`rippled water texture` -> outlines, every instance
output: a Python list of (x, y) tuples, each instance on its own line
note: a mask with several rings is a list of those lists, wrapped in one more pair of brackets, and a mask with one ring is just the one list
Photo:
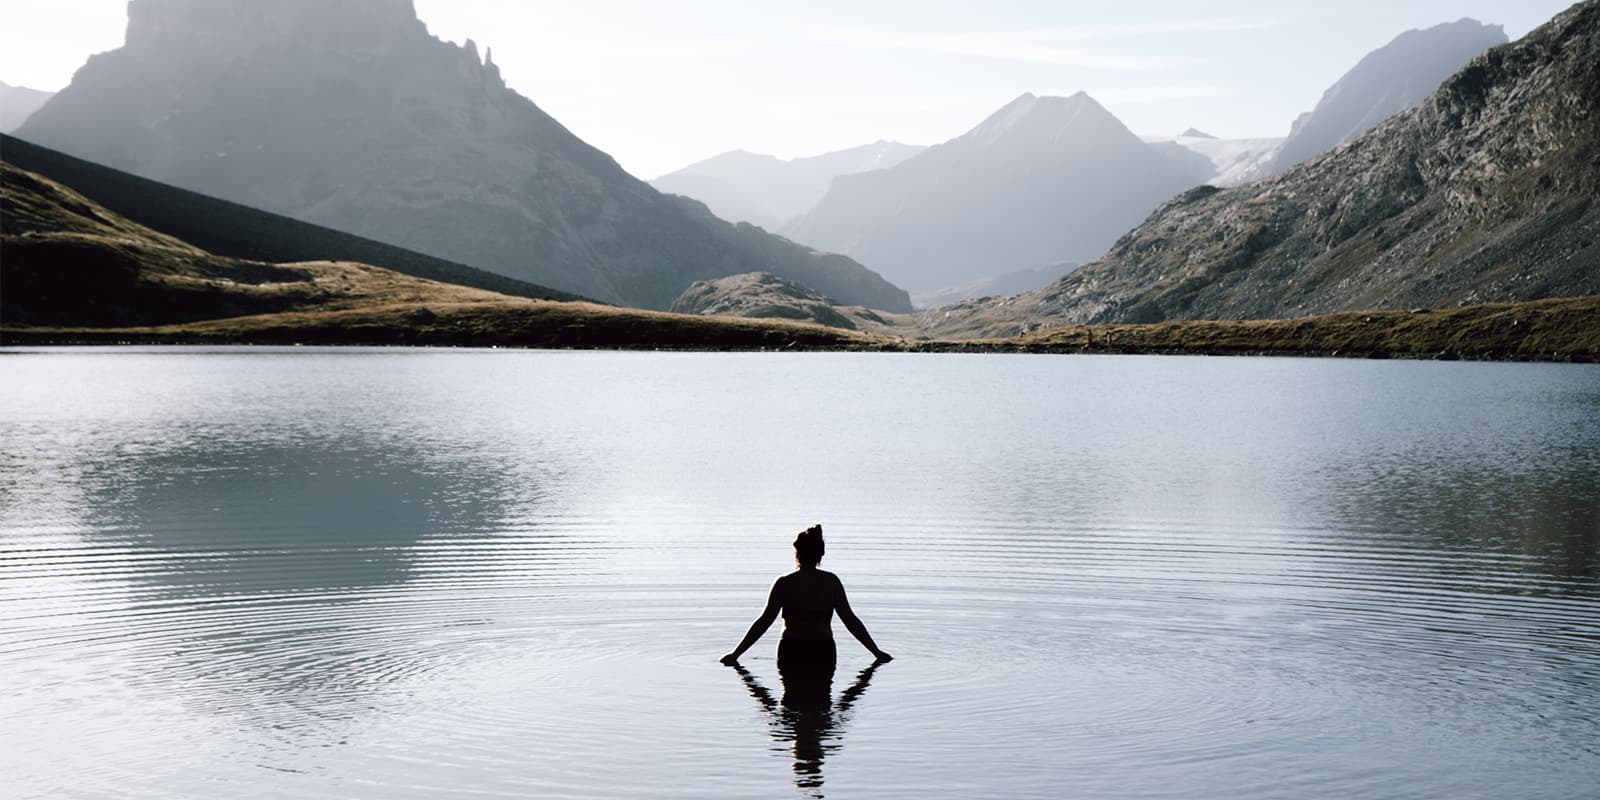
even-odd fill
[[(0, 792), (9, 797), (741, 797), (1596, 798), (1600, 788), (1600, 372), (1595, 366), (1165, 358), (831, 354), (777, 355), (295, 350), (69, 351), (0, 354)], [(758, 611), (769, 581), (789, 567), (792, 532), (816, 520), (827, 526), (829, 567), (844, 577), (856, 610), (895, 660), (876, 669), (845, 633), (832, 687), (783, 687), (772, 658), (775, 630), (734, 670), (717, 664)]]

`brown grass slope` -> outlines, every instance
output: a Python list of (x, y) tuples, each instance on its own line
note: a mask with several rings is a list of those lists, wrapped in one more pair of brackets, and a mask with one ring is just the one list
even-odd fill
[(1233, 189), (1197, 188), (1172, 199), (1116, 244), (1106, 256), (1038, 293), (944, 308), (923, 314), (923, 328), (935, 336), (978, 335), (1003, 336), (1056, 325), (1199, 319), (1270, 319), (1366, 309), (1408, 309), (1600, 294), (1600, 68), (1600, 0), (1585, 0), (1517, 42), (1492, 49), (1445, 82), (1428, 100), (1351, 142), (1284, 174)]
[(1443, 311), (1398, 311), (1348, 312), (1294, 319), (1245, 321), (1181, 321), (1147, 324), (1073, 326), (1048, 329), (1017, 337), (931, 345), (937, 349), (1010, 350), (1069, 353), (1190, 353), (1217, 355), (1267, 355), (1592, 362), (1600, 360), (1600, 297), (1592, 296), (1512, 303), (1466, 306)]
[(125, 219), (51, 180), (0, 161), (0, 336), (8, 344), (56, 342), (228, 342), (352, 344), (449, 344), (602, 347), (698, 346), (729, 348), (868, 346), (878, 341), (858, 334), (790, 323), (717, 319), (617, 309), (590, 303), (536, 300), (430, 281), (363, 264), (330, 261), (275, 264), (218, 256)]

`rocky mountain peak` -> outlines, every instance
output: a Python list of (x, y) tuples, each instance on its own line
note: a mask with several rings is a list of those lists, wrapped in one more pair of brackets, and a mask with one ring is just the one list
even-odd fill
[(890, 309), (910, 308), (908, 295), (846, 258), (822, 255), (754, 228), (734, 228), (694, 202), (662, 195), (625, 172), (612, 158), (574, 135), (527, 98), (509, 89), (475, 42), (453, 45), (429, 34), (410, 0), (131, 0), (126, 46), (94, 56), (75, 75), (72, 83), (17, 129), (20, 138), (147, 178), (603, 301), (663, 309), (691, 282), (761, 268), (842, 299)]
[(1274, 176), (1232, 189), (1197, 187), (1168, 201), (1100, 258), (1044, 290), (944, 316), (953, 325), (989, 314), (996, 322), (986, 336), (1049, 325), (1199, 319), (1255, 319), (1297, 317), (1339, 311), (1430, 308), (1600, 294), (1600, 172), (1595, 169), (1600, 137), (1593, 101), (1600, 93), (1600, 0), (1584, 0), (1513, 44), (1489, 49), (1443, 80), (1428, 98), (1341, 146)]
[(1068, 97), (1042, 96), (1026, 93), (999, 109), (970, 131), (949, 144), (958, 149), (973, 149), (999, 146), (1012, 147), (1029, 147), (1069, 141), (1084, 142), (1138, 139), (1118, 119), (1086, 93), (1081, 91)]
[(206, 48), (219, 45), (233, 47), (244, 45), (286, 41), (342, 49), (360, 49), (389, 46), (426, 36), (427, 30), (415, 12), (412, 0), (206, 0), (130, 0), (126, 45), (131, 48), (159, 47)]
[(788, 238), (825, 250), (847, 254), (911, 291), (931, 297), (998, 277), (1065, 261), (1092, 261), (1163, 200), (1203, 179), (1186, 165), (1191, 158), (1210, 171), (1205, 158), (1187, 151), (1169, 152), (1147, 145), (1089, 95), (1081, 92), (1069, 97), (1022, 95), (990, 115), (970, 131), (889, 168), (838, 177), (815, 209), (782, 229)]
[(1508, 41), (1502, 27), (1467, 19), (1403, 33), (1386, 45), (1366, 55), (1352, 69), (1326, 90), (1314, 110), (1297, 117), (1270, 171), (1279, 172), (1359, 136), (1390, 117), (1423, 101), (1447, 78), (1483, 51)]

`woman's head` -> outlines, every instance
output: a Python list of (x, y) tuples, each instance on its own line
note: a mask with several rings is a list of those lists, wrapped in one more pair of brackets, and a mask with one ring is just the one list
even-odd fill
[(795, 554), (797, 563), (804, 567), (815, 567), (824, 555), (825, 549), (821, 525), (817, 524), (799, 533), (794, 541)]

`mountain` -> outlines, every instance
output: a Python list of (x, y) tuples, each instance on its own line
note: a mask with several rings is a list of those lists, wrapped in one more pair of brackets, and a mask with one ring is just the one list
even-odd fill
[(1485, 25), (1469, 18), (1420, 30), (1408, 30), (1383, 47), (1368, 54), (1325, 92), (1314, 110), (1298, 117), (1267, 172), (1278, 173), (1366, 132), (1389, 117), (1426, 99), (1443, 81), (1472, 59), (1491, 47), (1507, 42), (1507, 36), (1499, 25)]
[(183, 190), (59, 153), (0, 133), (0, 152), (7, 163), (73, 188), (94, 203), (133, 222), (220, 256), (260, 262), (287, 262), (332, 260), (366, 263), (414, 277), (533, 299), (576, 300), (577, 296), (264, 211)]
[(1037, 269), (1060, 261), (1091, 261), (1163, 200), (1206, 179), (1210, 165), (1188, 153), (1166, 153), (1140, 140), (1087, 94), (1042, 98), (1027, 93), (1000, 109), (969, 132), (887, 169), (838, 177), (817, 207), (784, 229), (785, 236), (819, 248), (847, 254), (915, 293), (932, 292), (1019, 270)]
[(1214, 167), (1207, 184), (1231, 188), (1282, 171), (1352, 139), (1396, 113), (1416, 105), (1469, 60), (1493, 46), (1507, 42), (1502, 28), (1464, 19), (1457, 22), (1404, 33), (1384, 47), (1369, 54), (1324, 93), (1316, 109), (1295, 119), (1288, 137), (1223, 140), (1191, 127), (1174, 139), (1146, 138), (1152, 143), (1170, 141), (1204, 156)]
[(15, 86), (0, 81), (0, 133), (9, 133), (21, 125), (39, 108), (52, 97), (53, 93)]
[(407, 0), (131, 0), (124, 47), (92, 57), (71, 82), (16, 131), (20, 138), (148, 178), (599, 300), (648, 308), (664, 308), (695, 280), (758, 270), (770, 271), (840, 299), (881, 308), (910, 308), (906, 294), (845, 257), (823, 255), (752, 227), (725, 224), (699, 203), (660, 194), (506, 86), (494, 62), (470, 41), (460, 48), (431, 36)]
[(1284, 318), (1347, 310), (1426, 308), (1600, 294), (1600, 114), (1595, 113), (1600, 86), (1600, 0), (1585, 0), (1512, 45), (1497, 47), (1471, 61), (1424, 101), (1347, 144), (1277, 176), (1232, 189), (1195, 188), (1166, 203), (1105, 256), (1038, 293), (939, 312), (952, 323), (996, 334), (1063, 324), (1175, 320)]
[(688, 196), (705, 203), (718, 217), (733, 222), (747, 222), (775, 231), (784, 224), (814, 207), (826, 192), (836, 176), (891, 167), (921, 152), (924, 147), (883, 141), (872, 144), (811, 157), (787, 160), (741, 150), (725, 153), (680, 169), (651, 181), (651, 185), (661, 191)]

